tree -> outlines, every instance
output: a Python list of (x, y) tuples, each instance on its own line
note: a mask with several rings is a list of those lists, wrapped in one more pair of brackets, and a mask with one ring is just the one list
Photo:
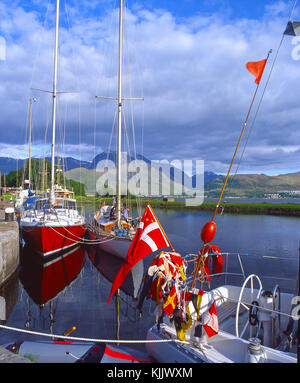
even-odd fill
[[(49, 161), (45, 161), (45, 169), (43, 170), (43, 159), (36, 159), (32, 158), (31, 161), (31, 185), (32, 189), (37, 190), (43, 191), (43, 185), (45, 190), (51, 187), (50, 173), (51, 175), (51, 164)], [(29, 173), (28, 160), (26, 160), (23, 167), (18, 170), (18, 172), (14, 170), (5, 176), (5, 182), (7, 187), (19, 187), (23, 181), (29, 179)], [(78, 195), (85, 196), (85, 185), (77, 181), (70, 179), (66, 179), (64, 182), (64, 177), (63, 173), (59, 173), (55, 171), (55, 181), (57, 184), (58, 178), (58, 174), (60, 174), (60, 182), (63, 186), (65, 184), (68, 189), (74, 191), (75, 195), (80, 196)], [(4, 175), (1, 175), (1, 183), (4, 187)], [(59, 167), (55, 166), (55, 170)]]

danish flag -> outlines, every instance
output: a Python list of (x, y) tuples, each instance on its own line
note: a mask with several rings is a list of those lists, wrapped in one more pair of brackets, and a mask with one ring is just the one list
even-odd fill
[(160, 249), (171, 246), (159, 224), (154, 213), (149, 205), (147, 205), (146, 209), (137, 229), (135, 236), (129, 248), (125, 262), (122, 266), (115, 278), (111, 290), (110, 295), (107, 301), (108, 304), (115, 291), (121, 286), (132, 267), (148, 255)]

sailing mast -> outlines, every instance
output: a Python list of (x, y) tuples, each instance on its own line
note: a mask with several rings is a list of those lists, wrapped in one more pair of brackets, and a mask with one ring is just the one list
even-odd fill
[(117, 224), (118, 228), (120, 227), (121, 215), (121, 152), (122, 146), (121, 148), (122, 140), (121, 142), (122, 134), (122, 61), (123, 39), (123, 0), (120, 0), (119, 21), (119, 49), (118, 82), (118, 128), (117, 151), (117, 188), (116, 192), (117, 196), (116, 200), (117, 204), (116, 208), (117, 218)]
[(53, 97), (52, 120), (52, 133), (51, 156), (51, 181), (50, 202), (53, 206), (55, 197), (54, 191), (55, 177), (55, 139), (56, 117), (56, 110), (57, 88), (57, 67), (58, 49), (58, 45), (59, 23), (59, 5), (60, 1), (56, 0), (56, 23), (55, 38), (54, 61), (53, 87)]
[(32, 121), (32, 103), (35, 102), (36, 102), (36, 98), (30, 98), (30, 103), (29, 120), (29, 161), (28, 168), (29, 175), (28, 173), (29, 183), (29, 189), (31, 186), (31, 139)]
[(122, 104), (123, 100), (145, 100), (142, 98), (124, 98), (122, 95), (122, 75), (123, 53), (123, 0), (120, 0), (119, 17), (119, 35), (118, 58), (118, 93), (117, 97), (113, 97), (95, 96), (97, 98), (112, 99), (117, 101), (118, 105), (118, 123), (117, 146), (117, 159), (116, 192), (116, 215), (117, 227), (120, 228), (121, 216), (121, 194), (122, 196), (121, 183), (122, 183), (121, 178), (122, 152), (121, 154), (122, 146)]

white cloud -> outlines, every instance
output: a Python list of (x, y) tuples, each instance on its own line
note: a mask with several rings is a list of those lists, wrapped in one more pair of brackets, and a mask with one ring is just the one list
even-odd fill
[[(287, 21), (284, 11), (286, 4), (280, 1), (267, 8), (261, 20), (244, 19), (231, 21), (220, 14), (213, 14), (206, 17), (199, 15), (178, 21), (169, 12), (161, 10), (149, 11), (140, 6), (126, 12), (127, 39), (124, 44), (124, 68), (128, 72), (129, 62), (132, 88), (128, 87), (128, 75), (124, 79), (124, 96), (145, 97), (145, 102), (134, 102), (136, 117), (135, 127), (139, 152), (143, 125), (144, 145), (144, 154), (150, 158), (186, 159), (193, 158), (204, 159), (208, 170), (223, 172), (228, 166), (255, 88), (254, 78), (245, 68), (246, 62), (260, 60), (265, 57), (269, 49), (273, 49), (258, 95), (258, 102), (278, 45)], [(68, 8), (71, 31), (67, 27), (67, 22), (62, 19), (59, 74), (59, 90), (79, 90), (80, 94), (59, 95), (58, 139), (65, 137), (65, 148), (69, 147), (69, 153), (74, 153), (80, 141), (83, 159), (90, 159), (95, 146), (105, 150), (109, 143), (115, 105), (113, 101), (97, 101), (96, 126), (95, 130), (94, 95), (116, 96), (117, 47), (111, 44), (117, 42), (117, 13), (114, 18), (109, 14), (100, 19), (95, 12), (82, 13), (82, 6)], [(0, 8), (0, 28), (5, 39), (7, 61), (0, 61), (0, 100), (2, 107), (0, 140), (8, 145), (15, 143), (22, 145), (26, 143), (28, 119), (28, 100), (31, 94), (38, 98), (38, 102), (34, 107), (34, 138), (39, 146), (44, 140), (46, 127), (51, 123), (51, 95), (30, 91), (30, 87), (51, 89), (53, 31), (46, 26), (53, 25), (53, 8), (49, 10), (47, 22), (36, 12), (25, 11), (21, 6), (9, 6), (2, 4)], [(300, 154), (295, 145), (300, 141), (300, 134), (297, 128), (300, 112), (296, 91), (300, 81), (299, 61), (293, 60), (291, 54), (294, 47), (289, 37), (285, 38), (240, 168), (261, 171), (273, 169), (288, 169), (291, 163), (300, 163)], [(50, 128), (48, 127), (46, 142), (50, 142)], [(129, 111), (131, 107), (127, 101), (124, 107)], [(89, 9), (95, 9), (97, 4), (93, 3)], [(112, 29), (116, 35), (109, 34)]]

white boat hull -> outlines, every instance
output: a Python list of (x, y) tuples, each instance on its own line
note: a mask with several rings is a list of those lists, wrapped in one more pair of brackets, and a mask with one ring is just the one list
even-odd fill
[(91, 230), (88, 230), (88, 235), (90, 239), (97, 240), (97, 246), (100, 250), (113, 255), (124, 260), (125, 260), (127, 256), (128, 250), (132, 242), (132, 239), (128, 237), (119, 237), (104, 233), (96, 233)]
[[(185, 345), (184, 343), (152, 343), (146, 344), (147, 353), (160, 363), (247, 363), (247, 352), (249, 343), (245, 340), (221, 331), (210, 340), (209, 345), (199, 348), (192, 344)], [(263, 347), (266, 357), (264, 363), (297, 363), (297, 358), (295, 354), (291, 354), (276, 350), (267, 347)], [(170, 339), (164, 333), (166, 329), (169, 333), (170, 329), (162, 325), (160, 331), (157, 330), (156, 325), (148, 330), (147, 336), (147, 340), (155, 340)], [(177, 336), (174, 330), (174, 339)]]

